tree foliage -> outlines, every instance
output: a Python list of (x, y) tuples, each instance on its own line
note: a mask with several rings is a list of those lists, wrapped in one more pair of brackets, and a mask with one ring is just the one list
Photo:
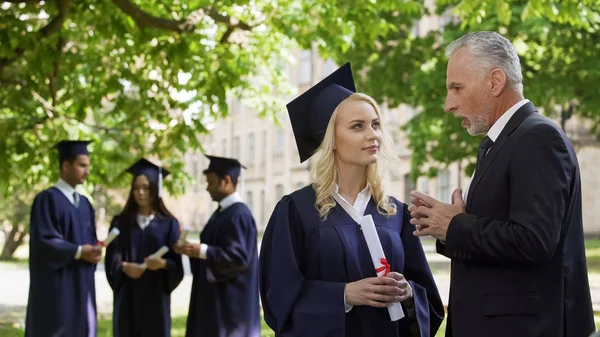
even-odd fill
[(413, 155), (411, 164), (413, 177), (425, 174), (435, 174), (436, 170), (449, 164), (470, 157), (470, 164), (466, 168), (469, 175), (474, 168), (475, 155), (480, 138), (469, 136), (454, 117), (443, 112), (443, 103), (446, 95), (445, 78), (447, 59), (444, 54), (446, 46), (455, 39), (471, 31), (491, 30), (499, 32), (513, 42), (520, 57), (524, 76), (524, 94), (547, 115), (569, 117), (572, 113), (592, 121), (591, 132), (600, 136), (600, 92), (597, 87), (600, 82), (600, 66), (597, 61), (600, 57), (600, 1), (594, 0), (581, 1), (569, 0), (552, 1), (548, 0), (509, 1), (465, 0), (437, 0), (435, 13), (447, 22), (441, 29), (432, 31), (423, 36), (412, 35), (405, 29), (398, 30), (381, 37), (368, 46), (354, 44), (344, 53), (335, 55), (338, 61), (349, 59), (358, 66), (358, 70), (368, 70), (368, 75), (361, 78), (359, 89), (372, 95), (379, 101), (395, 107), (401, 104), (417, 107), (420, 113), (405, 126)]

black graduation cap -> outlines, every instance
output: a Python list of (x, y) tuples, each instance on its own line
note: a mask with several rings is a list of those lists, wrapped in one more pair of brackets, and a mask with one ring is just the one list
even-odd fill
[(209, 165), (205, 172), (213, 172), (221, 176), (228, 175), (231, 177), (239, 177), (241, 172), (241, 168), (245, 168), (237, 159), (220, 157), (205, 155), (210, 161)]
[(93, 141), (84, 140), (85, 141), (79, 140), (63, 140), (52, 147), (58, 149), (58, 154), (60, 162), (69, 158), (74, 158), (79, 155), (89, 155), (87, 148), (87, 145)]
[[(149, 161), (144, 158), (140, 159), (127, 169), (126, 171), (134, 176), (145, 175), (149, 181), (158, 182), (163, 178), (169, 175), (170, 173), (169, 171)], [(162, 174), (162, 177), (159, 176)]]
[(336, 107), (346, 98), (356, 92), (350, 63), (346, 63), (341, 67), (305, 92), (294, 100), (287, 104), (287, 108), (290, 118), (297, 146), (300, 156), (301, 163), (311, 157), (321, 144), (323, 140), (327, 126)]

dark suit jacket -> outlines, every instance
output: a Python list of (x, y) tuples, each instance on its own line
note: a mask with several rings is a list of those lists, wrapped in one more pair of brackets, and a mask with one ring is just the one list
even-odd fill
[(506, 337), (587, 337), (595, 330), (593, 318), (584, 247), (580, 174), (575, 152), (563, 131), (548, 119), (538, 114), (533, 104), (527, 103), (513, 115), (483, 160), (472, 181), (467, 197), (466, 214), (455, 215), (449, 226), (445, 243), (437, 242), (438, 252), (452, 259), (451, 282), (447, 337)]

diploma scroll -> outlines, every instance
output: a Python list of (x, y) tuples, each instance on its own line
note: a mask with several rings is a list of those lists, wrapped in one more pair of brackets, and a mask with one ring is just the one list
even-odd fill
[[(170, 249), (166, 246), (162, 246), (160, 249), (153, 254), (148, 257), (151, 258), (160, 258), (166, 254), (169, 250)], [(146, 267), (147, 269), (147, 263), (145, 262), (140, 265), (145, 269)]]
[[(371, 215), (366, 215), (359, 219), (358, 223), (361, 225), (362, 231), (366, 241), (378, 277), (382, 277), (390, 272), (390, 266), (387, 261), (376, 230), (374, 222)], [(404, 317), (404, 313), (399, 302), (394, 302), (388, 309), (391, 321), (396, 321)]]
[(120, 234), (120, 230), (119, 229), (115, 227), (109, 233), (107, 237), (104, 241), (99, 241), (98, 243), (104, 247), (106, 247)]
[(178, 241), (178, 244), (182, 244), (186, 241), (187, 237), (191, 230), (190, 229), (188, 226), (185, 226), (182, 231), (180, 237)]

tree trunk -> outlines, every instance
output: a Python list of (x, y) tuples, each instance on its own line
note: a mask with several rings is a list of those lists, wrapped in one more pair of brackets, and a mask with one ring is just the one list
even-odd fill
[(6, 238), (2, 252), (0, 255), (0, 260), (9, 260), (13, 259), (14, 254), (19, 247), (24, 241), (24, 239), (28, 233), (28, 231), (25, 226), (21, 226), (18, 224), (13, 224), (11, 229), (6, 236)]

